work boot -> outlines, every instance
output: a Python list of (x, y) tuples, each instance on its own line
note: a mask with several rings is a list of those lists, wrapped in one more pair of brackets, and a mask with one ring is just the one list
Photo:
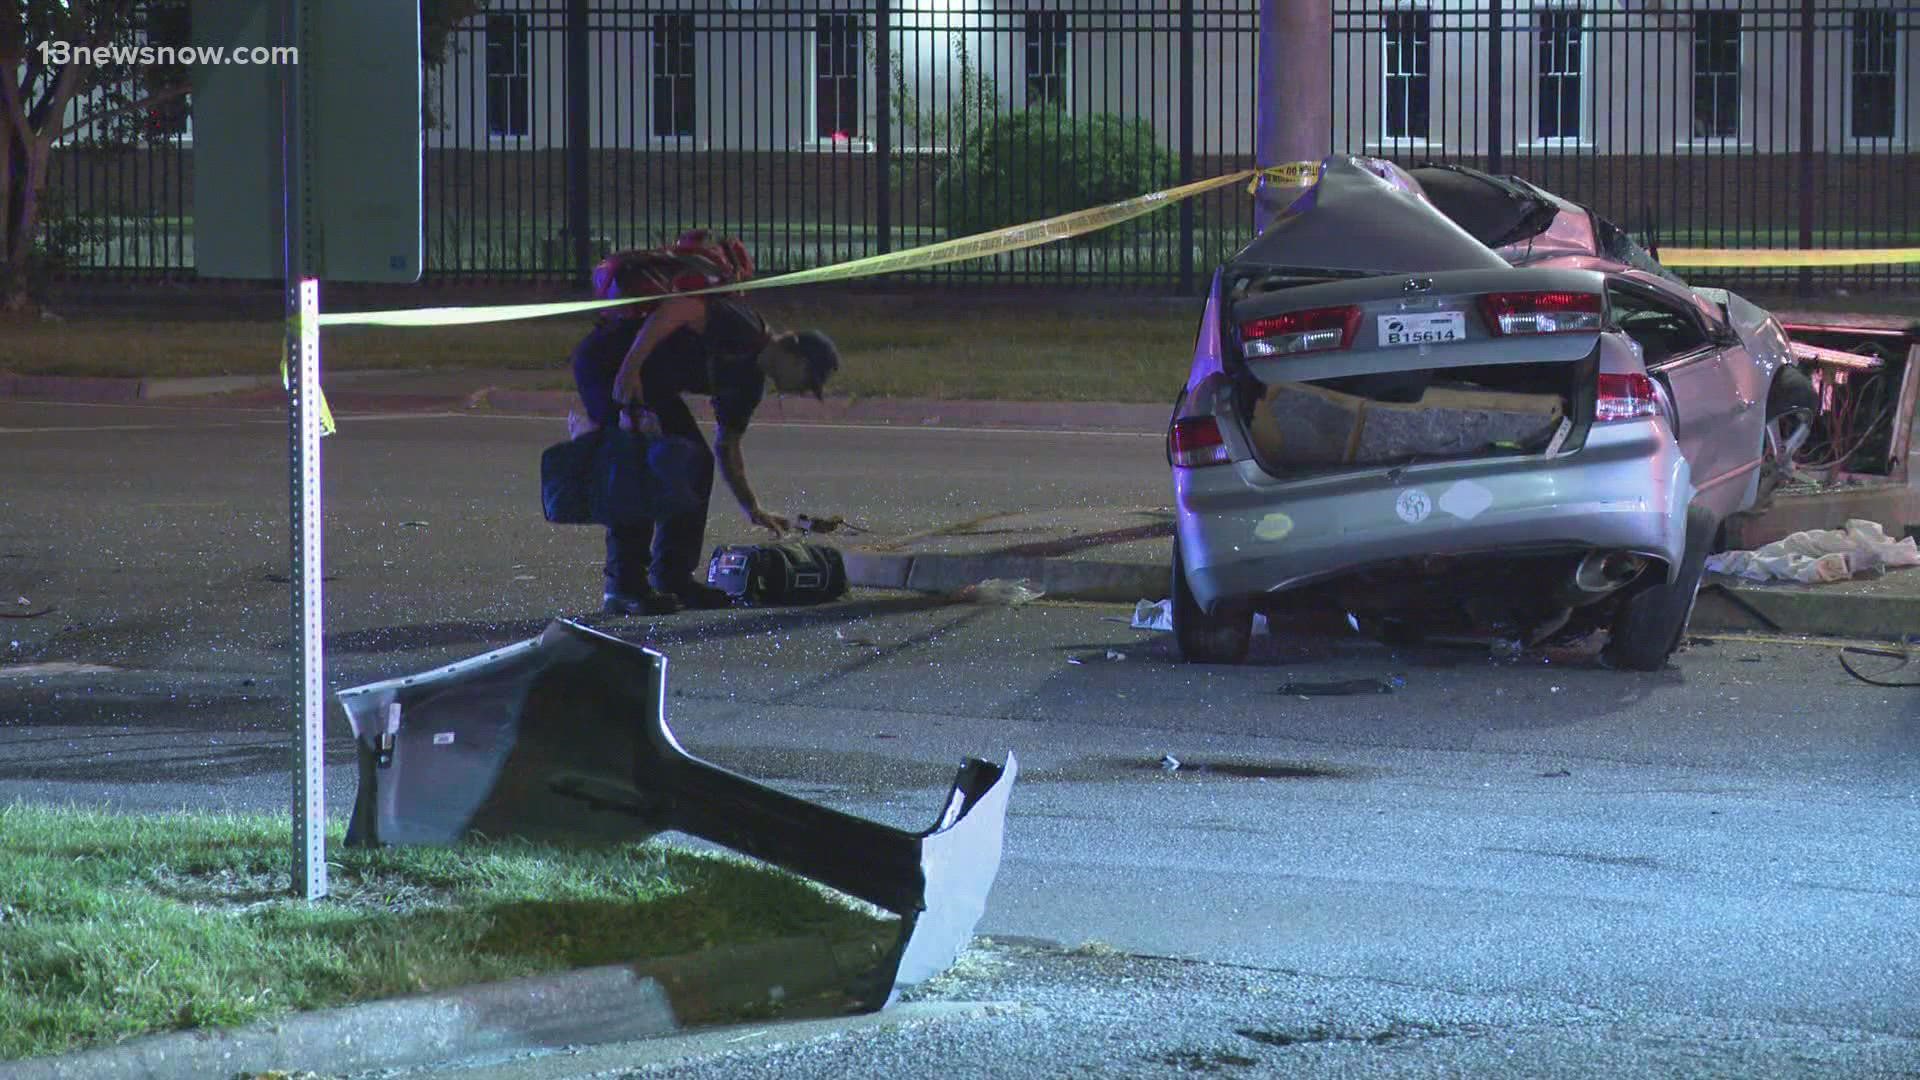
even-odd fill
[(667, 615), (676, 613), (681, 607), (680, 601), (672, 594), (648, 588), (645, 593), (639, 594), (617, 591), (606, 592), (603, 596), (603, 613), (619, 615)]
[(671, 587), (670, 591), (682, 607), (689, 609), (718, 609), (730, 607), (732, 603), (732, 597), (722, 589), (701, 583), (689, 577)]

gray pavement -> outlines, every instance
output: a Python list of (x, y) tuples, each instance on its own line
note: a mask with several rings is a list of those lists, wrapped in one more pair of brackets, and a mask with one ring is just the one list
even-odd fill
[[(1920, 1072), (1920, 908), (1919, 697), (1847, 677), (1832, 647), (1781, 636), (1701, 636), (1663, 673), (1614, 673), (1566, 655), (1497, 663), (1470, 649), (1393, 650), (1352, 636), (1277, 627), (1243, 668), (1179, 665), (1165, 636), (1126, 626), (1130, 604), (1055, 601), (1008, 608), (870, 588), (818, 610), (687, 613), (660, 621), (596, 617), (598, 533), (541, 522), (531, 469), (557, 422), (474, 410), (391, 412), (353, 406), (327, 445), (328, 690), (429, 667), (530, 636), (554, 616), (578, 616), (670, 655), (670, 720), (691, 751), (801, 795), (905, 827), (924, 828), (959, 756), (1021, 757), (1005, 860), (976, 952), (912, 1011), (819, 1029), (775, 1024), (606, 1052), (561, 1049), (483, 1064), (520, 1078), (662, 1070), (678, 1075), (1001, 1075), (1308, 1070), (1365, 1075), (1912, 1075)], [(285, 806), (285, 413), (233, 404), (0, 405), (0, 595), (51, 613), (1, 623), (0, 799), (77, 800), (132, 808)], [(1027, 550), (1055, 560), (1161, 542), (1167, 485), (1156, 432), (787, 423), (748, 435), (749, 468), (771, 506), (854, 517), (879, 555)], [(1404, 675), (1398, 694), (1310, 699), (1276, 692), (1286, 681)], [(351, 746), (339, 725), (329, 738), (329, 806), (339, 815), (352, 799)], [(753, 538), (738, 515), (717, 506), (709, 542)]]

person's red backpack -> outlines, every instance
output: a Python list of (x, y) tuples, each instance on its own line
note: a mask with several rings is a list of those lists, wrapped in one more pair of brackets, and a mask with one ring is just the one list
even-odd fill
[(704, 229), (689, 230), (672, 243), (661, 248), (626, 250), (609, 256), (593, 271), (594, 294), (603, 299), (654, 296), (695, 291), (745, 281), (753, 276), (755, 265), (745, 246), (737, 238), (717, 236)]

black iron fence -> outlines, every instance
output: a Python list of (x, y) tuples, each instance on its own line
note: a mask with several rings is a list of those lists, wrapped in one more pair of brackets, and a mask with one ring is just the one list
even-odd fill
[[(1870, 0), (1773, 0), (1769, 2), (1572, 4), (1477, 0), (1471, 7), (1436, 3), (1417, 11), (1382, 2), (1340, 4), (1335, 10), (1335, 146), (1402, 160), (1428, 159), (1520, 174), (1668, 247), (1847, 248), (1920, 247), (1920, 82), (1914, 57), (1920, 46), (1920, 8)], [(1835, 269), (1811, 276), (1815, 281), (1889, 287), (1920, 284), (1920, 266)], [(1807, 280), (1799, 270), (1687, 271), (1689, 277), (1743, 283)]]
[[(575, 278), (605, 250), (660, 242), (695, 224), (742, 235), (767, 273), (806, 268), (1012, 224), (1246, 167), (1253, 161), (1258, 30), (1256, 0), (1088, 0), (1087, 4), (967, 7), (942, 0), (693, 0), (694, 7), (627, 0), (494, 0), (491, 12), (458, 29), (446, 64), (429, 75), (426, 180), (427, 274), (433, 278)], [(1346, 0), (1332, 5), (1331, 149), (1416, 163), (1433, 159), (1519, 173), (1669, 247), (1920, 247), (1920, 163), (1915, 128), (1920, 8), (1856, 0), (1703, 3), (1703, 10), (1645, 0), (1617, 4)], [(122, 116), (77, 130), (55, 157), (45, 232), (49, 246), (77, 272), (144, 275), (192, 273), (192, 131)], [(1096, 236), (926, 272), (921, 280), (1107, 283), (1189, 291), (1252, 234), (1254, 206), (1243, 190), (1229, 187)], [(1920, 266), (1794, 273), (1792, 282), (1911, 287)], [(1763, 272), (1701, 272), (1696, 279), (1751, 282)]]

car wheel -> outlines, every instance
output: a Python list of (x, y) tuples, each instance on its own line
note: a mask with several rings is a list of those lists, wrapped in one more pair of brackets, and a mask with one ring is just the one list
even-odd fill
[(1677, 580), (1671, 583), (1663, 581), (1641, 589), (1625, 599), (1610, 626), (1610, 639), (1602, 654), (1613, 667), (1630, 670), (1653, 671), (1661, 669), (1680, 644), (1693, 613), (1708, 554), (1718, 527), (1710, 512), (1697, 506), (1689, 509), (1687, 539)]
[(1174, 632), (1182, 659), (1191, 663), (1239, 664), (1248, 654), (1252, 633), (1253, 612), (1249, 606), (1222, 602), (1211, 616), (1202, 610), (1193, 595), (1187, 581), (1179, 541), (1175, 539), (1171, 573), (1172, 619)]
[(1770, 505), (1773, 494), (1791, 470), (1792, 457), (1811, 434), (1813, 418), (1818, 411), (1818, 394), (1810, 378), (1797, 367), (1787, 366), (1778, 372), (1769, 390), (1761, 446), (1761, 463), (1752, 510), (1763, 510)]

